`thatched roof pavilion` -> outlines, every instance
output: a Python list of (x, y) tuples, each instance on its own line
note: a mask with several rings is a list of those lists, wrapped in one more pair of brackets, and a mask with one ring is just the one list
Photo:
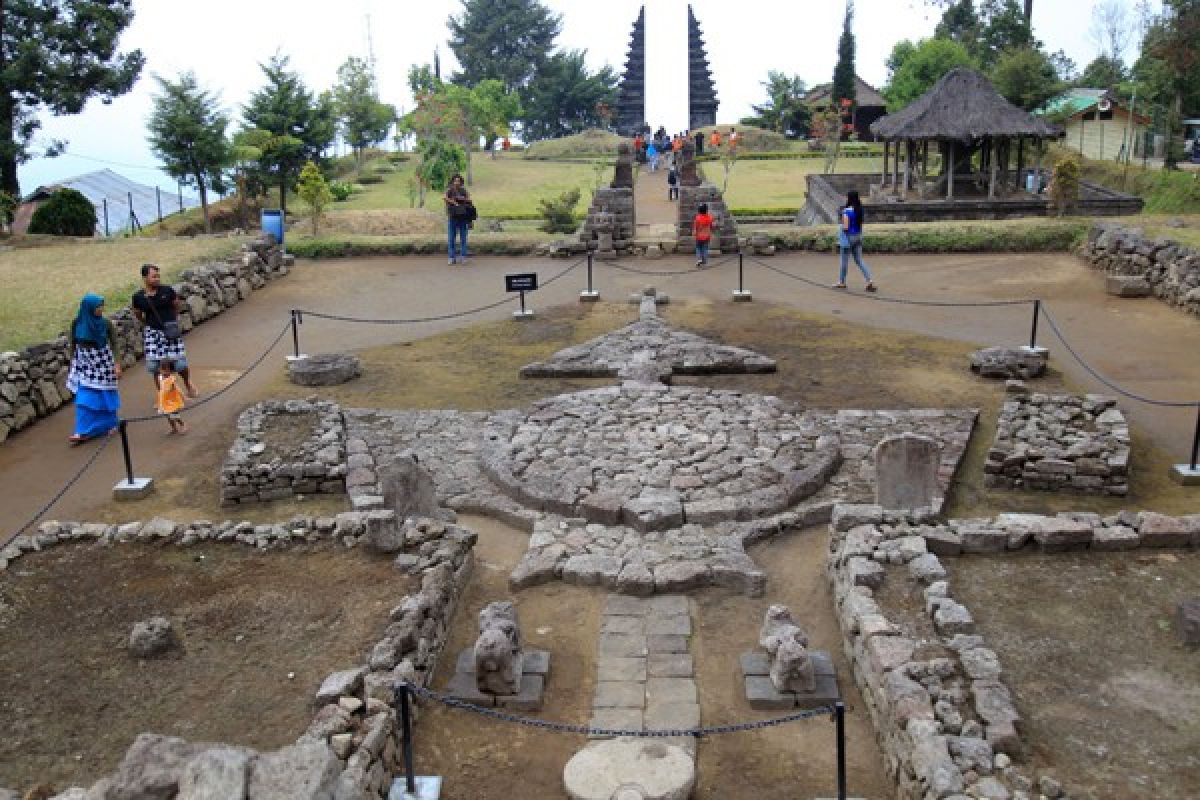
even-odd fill
[[(880, 192), (906, 198), (916, 178), (920, 195), (945, 193), (947, 199), (953, 199), (955, 178), (973, 180), (981, 190), (986, 177), (989, 199), (995, 196), (998, 183), (1002, 189), (1012, 181), (1012, 190), (1019, 191), (1018, 182), (1024, 166), (1024, 147), (1027, 139), (1037, 146), (1039, 166), (1044, 140), (1059, 136), (1058, 128), (1010, 103), (1001, 96), (984, 76), (972, 69), (959, 67), (950, 71), (931, 89), (907, 107), (873, 122), (870, 130), (885, 143), (884, 165)], [(941, 150), (942, 175), (933, 187), (926, 186), (930, 141)], [(1009, 170), (1014, 141), (1016, 146), (1017, 163), (1015, 173)], [(900, 182), (900, 144), (905, 150), (903, 178)], [(974, 155), (978, 152), (979, 171), (975, 171)]]

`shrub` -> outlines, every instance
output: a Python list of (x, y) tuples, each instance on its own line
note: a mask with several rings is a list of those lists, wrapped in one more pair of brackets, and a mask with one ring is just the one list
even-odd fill
[(29, 233), (89, 237), (95, 235), (97, 220), (95, 207), (83, 194), (73, 189), (65, 188), (56, 191), (33, 214), (29, 228)]
[(324, 210), (333, 200), (332, 193), (324, 177), (314, 162), (310, 160), (306, 163), (299, 176), (297, 190), (300, 198), (309, 206), (313, 235), (317, 235), (319, 222)]
[(356, 178), (356, 182), (361, 185), (376, 184), (384, 183), (384, 177), (378, 173), (368, 172), (360, 173)]
[(1080, 161), (1077, 155), (1070, 153), (1065, 153), (1056, 160), (1053, 169), (1053, 175), (1049, 193), (1051, 203), (1058, 211), (1061, 216), (1078, 204), (1080, 189)]
[(18, 204), (17, 198), (12, 194), (4, 190), (0, 190), (0, 220), (6, 228), (9, 225), (13, 222)]
[(329, 183), (329, 189), (333, 199), (336, 202), (343, 202), (349, 199), (355, 192), (353, 184), (335, 180)]
[(556, 198), (544, 198), (539, 201), (539, 211), (544, 221), (541, 230), (551, 233), (572, 233), (576, 228), (576, 223), (574, 211), (581, 197), (580, 189), (576, 188), (562, 193)]

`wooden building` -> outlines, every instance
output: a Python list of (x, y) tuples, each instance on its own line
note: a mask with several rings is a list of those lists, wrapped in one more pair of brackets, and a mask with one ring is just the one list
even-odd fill
[[(859, 141), (876, 141), (869, 127), (878, 119), (886, 115), (886, 101), (878, 91), (856, 75), (855, 104), (851, 107), (849, 124), (853, 126), (854, 133)], [(804, 103), (814, 110), (819, 111), (828, 109), (832, 90), (832, 83), (817, 85), (805, 96)]]
[(1151, 119), (1134, 108), (1133, 113), (1108, 91), (1101, 89), (1078, 88), (1069, 90), (1049, 101), (1035, 113), (1061, 122), (1064, 130), (1063, 145), (1088, 158), (1100, 160), (1122, 160), (1126, 158), (1140, 158)]

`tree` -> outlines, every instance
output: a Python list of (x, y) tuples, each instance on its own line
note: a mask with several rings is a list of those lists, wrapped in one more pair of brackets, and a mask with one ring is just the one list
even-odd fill
[(97, 220), (95, 206), (78, 190), (67, 188), (62, 188), (55, 191), (46, 202), (39, 206), (32, 216), (28, 230), (32, 234), (46, 234), (66, 236), (91, 237), (95, 235)]
[(981, 22), (972, 0), (958, 0), (948, 5), (935, 30), (935, 38), (954, 40), (970, 51), (973, 50), (979, 40), (981, 31)]
[(229, 164), (230, 153), (225, 131), (229, 123), (228, 115), (220, 109), (218, 98), (199, 86), (194, 73), (184, 72), (175, 81), (155, 75), (160, 92), (153, 97), (153, 108), (148, 124), (148, 141), (152, 150), (164, 164), (164, 171), (181, 183), (198, 188), (204, 217), (205, 232), (211, 233), (212, 229), (207, 190), (224, 191), (223, 169)]
[[(56, 115), (78, 114), (92, 96), (108, 103), (131, 89), (146, 61), (140, 50), (117, 53), (118, 38), (133, 20), (132, 0), (4, 0), (0, 5), (0, 128), (0, 189), (19, 196), (18, 166), (33, 157), (30, 147), (32, 137), (41, 126), (36, 114), (44, 110)], [(44, 154), (57, 156), (66, 143), (54, 142)]]
[(838, 59), (834, 70), (831, 91), (831, 101), (834, 108), (850, 112), (856, 100), (857, 82), (855, 64), (855, 39), (852, 29), (854, 8), (853, 0), (847, 0), (846, 4), (842, 31), (838, 45)]
[(439, 137), (431, 137), (418, 142), (418, 151), (420, 158), (416, 173), (420, 188), (420, 206), (424, 206), (426, 188), (440, 192), (445, 190), (452, 176), (465, 168), (466, 156), (463, 148), (459, 145)]
[(1127, 71), (1121, 61), (1113, 59), (1106, 55), (1099, 55), (1086, 66), (1076, 81), (1079, 86), (1084, 87), (1110, 89), (1116, 87), (1127, 79)]
[(1091, 24), (1089, 35), (1100, 51), (1102, 57), (1106, 57), (1116, 63), (1123, 63), (1123, 55), (1131, 35), (1127, 8), (1122, 0), (1103, 0), (1093, 7)]
[(1149, 28), (1143, 44), (1143, 58), (1138, 62), (1147, 61), (1141, 73), (1154, 80), (1154, 90), (1160, 102), (1167, 106), (1167, 143), (1166, 168), (1174, 168), (1182, 153), (1182, 117), (1184, 108), (1196, 107), (1200, 102), (1200, 0), (1164, 0), (1162, 13)]
[(908, 105), (934, 86), (945, 74), (955, 67), (965, 66), (972, 67), (974, 63), (964, 46), (951, 40), (933, 38), (919, 41), (916, 45), (906, 40), (897, 43), (887, 63), (890, 71), (889, 79), (883, 90), (890, 111), (896, 111)]
[(811, 111), (804, 99), (807, 92), (805, 82), (797, 75), (789, 77), (781, 71), (770, 70), (766, 81), (761, 82), (767, 93), (767, 100), (764, 104), (752, 106), (755, 116), (741, 120), (742, 124), (751, 125), (776, 131), (793, 138), (807, 135), (810, 129)]
[(333, 102), (341, 135), (354, 152), (357, 164), (361, 167), (363, 150), (384, 140), (396, 118), (395, 107), (380, 102), (374, 72), (366, 60), (351, 56), (339, 67), (337, 73), (337, 83), (333, 90)]
[(982, 68), (986, 71), (991, 69), (1003, 53), (1014, 49), (1039, 48), (1041, 44), (1034, 38), (1029, 20), (1022, 11), (1016, 0), (983, 0), (980, 8), (982, 24), (977, 50), (971, 51)]
[(230, 148), (230, 160), (233, 170), (238, 197), (239, 227), (248, 228), (246, 205), (247, 195), (260, 196), (264, 187), (252, 178), (257, 174), (254, 169), (262, 158), (272, 136), (268, 132), (256, 129), (247, 131), (242, 131), (234, 135)]
[(1062, 89), (1055, 67), (1044, 53), (1031, 47), (1012, 49), (1000, 55), (990, 75), (991, 81), (998, 92), (1010, 102), (1028, 111), (1041, 107), (1047, 100), (1059, 93)]
[(612, 108), (616, 103), (618, 78), (607, 65), (595, 73), (589, 73), (585, 61), (586, 52), (577, 50), (556, 53), (549, 58), (522, 96), (523, 111), (521, 119), (524, 136), (527, 140), (560, 137), (605, 124), (601, 113), (602, 107)]
[(562, 17), (552, 12), (536, 0), (462, 0), (463, 9), (458, 17), (450, 16), (447, 23), (450, 31), (449, 45), (462, 68), (452, 82), (472, 87), (486, 79), (498, 79), (509, 92), (525, 88), (549, 57), (562, 26)]
[(263, 148), (260, 166), (275, 178), (280, 191), (280, 207), (286, 213), (286, 192), (293, 184), (300, 166), (307, 160), (320, 161), (324, 151), (333, 141), (336, 131), (336, 118), (331, 95), (326, 93), (314, 98), (298, 74), (289, 69), (289, 58), (276, 53), (267, 63), (260, 65), (266, 79), (266, 85), (253, 94), (242, 112), (246, 129), (260, 129), (272, 135)]
[(333, 200), (332, 194), (328, 184), (317, 165), (311, 160), (306, 162), (299, 175), (297, 186), (297, 192), (301, 199), (309, 207), (313, 234), (317, 236), (319, 220), (324, 211)]

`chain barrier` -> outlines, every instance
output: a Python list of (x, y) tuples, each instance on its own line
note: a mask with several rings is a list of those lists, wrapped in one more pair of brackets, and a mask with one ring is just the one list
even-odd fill
[[(873, 293), (860, 295), (856, 294), (851, 296), (882, 302), (907, 305), (937, 307), (1001, 307), (1031, 304), (1036, 301), (1032, 299), (998, 300), (994, 301), (946, 301), (916, 300), (905, 298), (883, 296)], [(750, 261), (778, 274), (814, 287), (841, 294), (849, 294), (843, 289), (838, 289), (824, 283), (790, 273), (754, 257), (749, 257)]]
[[(497, 308), (513, 301), (511, 297), (507, 296), (496, 302), (463, 311), (426, 317), (402, 319), (370, 318), (362, 318), (337, 315), (300, 309), (296, 309), (296, 313), (305, 316), (341, 322), (390, 325), (415, 324), (448, 320), (468, 316)], [(553, 283), (574, 270), (586, 261), (586, 256), (577, 260), (555, 275), (540, 284), (543, 288)]]
[(97, 460), (114, 438), (115, 428), (113, 433), (103, 438), (95, 451), (61, 489), (26, 522), (11, 535), (0, 546), (0, 550), (6, 547), (27, 530), (53, 507), (83, 476)]
[(599, 261), (598, 263), (611, 267), (624, 272), (646, 276), (657, 277), (673, 277), (693, 275), (719, 267), (737, 258), (735, 254), (714, 262), (703, 269), (690, 269), (670, 271), (645, 270), (615, 261)]
[(1166, 401), (1153, 399), (1128, 390), (1109, 380), (1102, 375), (1085, 360), (1069, 343), (1044, 303), (1040, 305), (1042, 314), (1062, 345), (1081, 367), (1099, 382), (1115, 392), (1131, 399), (1153, 406), (1179, 408), (1200, 408), (1200, 401)]
[[(231, 383), (193, 403), (186, 405), (178, 413), (182, 414), (187, 413), (220, 397), (231, 390), (254, 371), (275, 348), (291, 328), (290, 320), (261, 354)], [(162, 415), (156, 413), (122, 419), (127, 423), (137, 423), (162, 419)]]
[(409, 690), (416, 696), (434, 701), (451, 708), (467, 711), (501, 721), (561, 733), (581, 734), (591, 736), (624, 736), (646, 738), (701, 737), (764, 729), (822, 716), (831, 716), (836, 712), (833, 706), (819, 708), (759, 721), (684, 729), (674, 729), (650, 731), (595, 728), (589, 726), (550, 721), (518, 715), (478, 705), (442, 694), (429, 689), (408, 683)]

